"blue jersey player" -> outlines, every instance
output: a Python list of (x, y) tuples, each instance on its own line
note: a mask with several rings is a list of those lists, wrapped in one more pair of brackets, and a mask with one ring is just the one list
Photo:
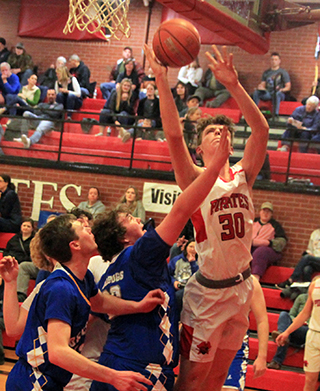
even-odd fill
[[(151, 290), (159, 288), (165, 293), (165, 300), (163, 304), (148, 314), (127, 315), (114, 318), (111, 322), (111, 327), (99, 363), (117, 370), (131, 370), (138, 371), (152, 381), (153, 386), (148, 386), (148, 390), (173, 390), (174, 378), (173, 368), (177, 364), (178, 348), (178, 336), (177, 323), (175, 319), (174, 298), (175, 293), (168, 270), (166, 260), (169, 255), (170, 248), (175, 242), (179, 234), (192, 214), (197, 210), (215, 181), (224, 159), (228, 158), (228, 149), (230, 145), (230, 139), (227, 128), (223, 127), (221, 135), (221, 141), (218, 154), (199, 177), (179, 196), (170, 212), (156, 229), (145, 231), (140, 219), (135, 217), (121, 209), (113, 211), (97, 219), (94, 224), (93, 230), (99, 251), (105, 260), (111, 260), (109, 267), (99, 284), (101, 290), (128, 300), (139, 300)], [(116, 387), (93, 381), (90, 391), (115, 391)]]
[(17, 300), (17, 286), (18, 264), (13, 257), (4, 257), (0, 263), (0, 272), (5, 282), (4, 305), (4, 316), (7, 333), (15, 336), (23, 334), (17, 347), (18, 361), (7, 378), (6, 391), (56, 390), (61, 391), (74, 374), (112, 384), (120, 391), (147, 390), (144, 384), (152, 383), (140, 374), (132, 372), (118, 372), (91, 361), (79, 353), (84, 337), (90, 310), (117, 315), (138, 312), (149, 312), (164, 301), (164, 294), (159, 290), (151, 292), (140, 302), (126, 301), (100, 292), (95, 285), (92, 274), (87, 269), (90, 258), (97, 248), (91, 229), (80, 222), (72, 215), (63, 215), (52, 221), (39, 231), (40, 249), (55, 266), (54, 270), (42, 284), (38, 284), (30, 298), (26, 300), (21, 310)]

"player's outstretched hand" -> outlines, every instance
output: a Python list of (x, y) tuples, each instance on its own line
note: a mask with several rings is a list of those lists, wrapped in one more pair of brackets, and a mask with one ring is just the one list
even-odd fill
[(116, 375), (114, 378), (114, 382), (112, 384), (117, 390), (122, 391), (135, 391), (139, 390), (143, 391), (147, 391), (147, 387), (140, 383), (148, 384), (146, 385), (152, 385), (151, 381), (147, 379), (141, 374), (129, 371), (115, 371)]
[(286, 331), (282, 333), (276, 338), (276, 342), (278, 346), (282, 346), (286, 345), (288, 340), (289, 335)]
[(155, 77), (159, 76), (162, 74), (167, 74), (167, 68), (158, 61), (155, 55), (153, 50), (149, 48), (150, 47), (146, 44), (144, 44), (144, 52), (149, 63), (154, 73)]
[(254, 378), (257, 378), (263, 375), (266, 371), (266, 360), (259, 357), (256, 357), (258, 358), (254, 361), (253, 368), (254, 374)]
[(219, 82), (226, 86), (231, 85), (236, 85), (238, 82), (238, 75), (236, 70), (233, 64), (233, 54), (227, 52), (227, 49), (224, 45), (222, 49), (222, 55), (214, 44), (212, 47), (214, 53), (214, 57), (208, 52), (205, 53), (210, 62), (209, 67), (212, 71)]
[(147, 313), (153, 310), (155, 307), (164, 303), (165, 297), (164, 293), (161, 289), (157, 289), (155, 290), (149, 291), (147, 295), (139, 302), (139, 312), (143, 313)]
[(221, 125), (221, 133), (220, 138), (219, 145), (215, 153), (214, 157), (209, 164), (213, 164), (216, 168), (220, 170), (224, 165), (229, 156), (231, 149), (231, 138), (227, 136), (231, 135), (230, 134), (228, 129), (226, 125)]
[(0, 260), (0, 274), (5, 282), (9, 283), (17, 279), (19, 268), (17, 260), (13, 257), (10, 256), (6, 256)]

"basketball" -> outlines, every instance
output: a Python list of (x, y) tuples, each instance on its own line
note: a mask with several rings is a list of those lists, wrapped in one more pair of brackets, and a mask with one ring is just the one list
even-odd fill
[(183, 19), (172, 19), (162, 23), (158, 28), (153, 39), (153, 49), (158, 60), (164, 65), (169, 67), (178, 68), (189, 64), (195, 60), (200, 50), (201, 41), (200, 36), (196, 28), (189, 22)]

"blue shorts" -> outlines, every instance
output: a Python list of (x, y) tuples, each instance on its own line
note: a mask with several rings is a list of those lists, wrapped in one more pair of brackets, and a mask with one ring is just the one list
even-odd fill
[[(156, 389), (160, 389), (159, 382), (162, 384), (161, 389), (169, 391), (173, 391), (174, 381), (174, 376), (173, 367), (166, 366), (162, 366), (155, 364), (150, 364), (147, 366), (135, 361), (127, 360), (123, 358), (103, 352), (100, 357), (99, 364), (103, 365), (116, 370), (125, 371), (132, 371), (140, 373), (146, 377), (147, 379), (151, 380), (154, 385), (156, 385)], [(90, 391), (118, 391), (113, 386), (108, 384), (95, 381), (93, 381), (91, 386)], [(155, 388), (152, 386), (148, 386), (148, 391), (151, 391)]]
[(39, 377), (35, 375), (32, 367), (23, 360), (19, 359), (10, 372), (7, 379), (6, 386), (6, 391), (32, 391), (36, 389), (40, 389), (44, 391), (63, 391), (64, 385), (58, 383), (51, 378), (47, 376), (42, 375)]
[(233, 388), (236, 390), (244, 391), (245, 385), (246, 375), (248, 363), (249, 349), (249, 333), (248, 331), (243, 340), (242, 346), (238, 351), (230, 366), (227, 378), (224, 384), (223, 388)]

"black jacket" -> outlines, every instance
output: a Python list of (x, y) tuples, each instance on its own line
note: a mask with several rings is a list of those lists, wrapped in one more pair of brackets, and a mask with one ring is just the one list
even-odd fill
[(28, 261), (31, 262), (30, 251), (30, 243), (34, 236), (33, 233), (27, 240), (23, 241), (21, 233), (18, 233), (9, 240), (7, 244), (6, 248), (3, 253), (4, 256), (11, 255), (9, 256), (15, 257), (19, 264), (24, 261)]
[(17, 233), (20, 229), (20, 226), (22, 221), (21, 208), (19, 199), (17, 193), (13, 190), (12, 190), (8, 188), (1, 194), (0, 203), (0, 214), (2, 218), (10, 220), (17, 228)]

